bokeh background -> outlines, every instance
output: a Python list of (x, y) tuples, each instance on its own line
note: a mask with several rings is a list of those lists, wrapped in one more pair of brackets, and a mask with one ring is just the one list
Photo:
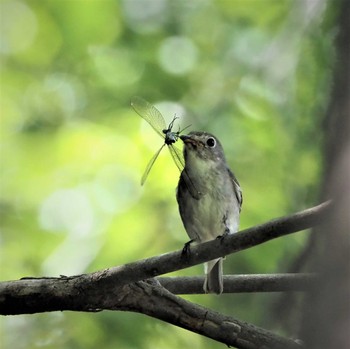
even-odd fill
[[(179, 216), (175, 196), (179, 172), (165, 148), (151, 172), (145, 186), (140, 187), (140, 179), (149, 160), (162, 144), (161, 138), (130, 107), (131, 96), (140, 95), (156, 106), (169, 123), (175, 113), (179, 118), (178, 128), (190, 125), (189, 130), (205, 130), (218, 136), (225, 149), (227, 159), (243, 189), (242, 229), (303, 209), (317, 203), (320, 179), (322, 175), (322, 123), (329, 96), (334, 55), (333, 41), (336, 31), (337, 1), (213, 0), (186, 1), (154, 0), (134, 0), (114, 1), (4, 0), (0, 2), (1, 108), (1, 171), (0, 216), (1, 280), (12, 280), (27, 276), (60, 276), (94, 271), (182, 248), (188, 239)], [(2, 348), (172, 348), (216, 348), (223, 347), (210, 340), (141, 315), (121, 312), (104, 312), (96, 314), (58, 312), (53, 313), (0, 318)], [(292, 262), (303, 250), (307, 235), (304, 231), (225, 258), (225, 273), (273, 273), (289, 271)], [(288, 330), (281, 328), (272, 310), (280, 295), (200, 295), (186, 298), (238, 318), (289, 336), (297, 335), (297, 326)], [(201, 265), (173, 275), (195, 275), (204, 273)]]

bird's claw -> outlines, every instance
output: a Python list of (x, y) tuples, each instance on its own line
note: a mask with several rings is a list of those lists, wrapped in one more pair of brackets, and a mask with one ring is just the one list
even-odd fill
[(182, 257), (186, 257), (190, 255), (190, 244), (194, 241), (192, 240), (189, 241), (185, 243), (183, 248), (182, 251), (181, 255)]
[(223, 234), (217, 236), (216, 239), (220, 239), (221, 243), (225, 237), (230, 233), (230, 231), (228, 227), (227, 226)]

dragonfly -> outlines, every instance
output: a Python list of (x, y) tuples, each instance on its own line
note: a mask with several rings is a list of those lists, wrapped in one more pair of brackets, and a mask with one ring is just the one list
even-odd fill
[(138, 115), (139, 115), (155, 130), (158, 135), (163, 138), (164, 142), (148, 163), (141, 179), (141, 185), (144, 184), (154, 164), (162, 150), (167, 145), (173, 160), (180, 172), (182, 172), (185, 179), (185, 182), (188, 188), (194, 197), (198, 197), (199, 193), (196, 189), (186, 172), (183, 171), (185, 164), (182, 152), (174, 144), (178, 141), (180, 134), (190, 126), (188, 126), (181, 130), (173, 131), (174, 123), (177, 118), (175, 115), (167, 127), (163, 116), (157, 108), (139, 96), (134, 96), (131, 100), (131, 105)]

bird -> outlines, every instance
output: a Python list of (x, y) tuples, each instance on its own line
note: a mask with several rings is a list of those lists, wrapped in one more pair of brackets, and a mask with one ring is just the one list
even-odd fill
[[(187, 135), (183, 135), (179, 137), (183, 142), (184, 167), (181, 173), (176, 193), (179, 210), (182, 221), (190, 240), (185, 246), (191, 242), (200, 243), (212, 240), (220, 236), (234, 233), (238, 231), (240, 214), (243, 200), (241, 188), (237, 179), (227, 164), (223, 148), (217, 137), (207, 132), (193, 131)], [(205, 263), (205, 281), (203, 287), (205, 293), (212, 293), (221, 294), (223, 290), (223, 257)], [(188, 186), (194, 186), (194, 190)], [(193, 195), (194, 191), (198, 195)]]

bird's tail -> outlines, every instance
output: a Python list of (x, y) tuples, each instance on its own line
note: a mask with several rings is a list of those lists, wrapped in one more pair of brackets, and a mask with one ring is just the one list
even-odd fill
[(205, 280), (203, 287), (205, 293), (212, 293), (221, 294), (223, 291), (223, 258), (219, 258), (219, 259), (212, 260), (206, 263), (205, 264), (205, 271), (206, 275)]

